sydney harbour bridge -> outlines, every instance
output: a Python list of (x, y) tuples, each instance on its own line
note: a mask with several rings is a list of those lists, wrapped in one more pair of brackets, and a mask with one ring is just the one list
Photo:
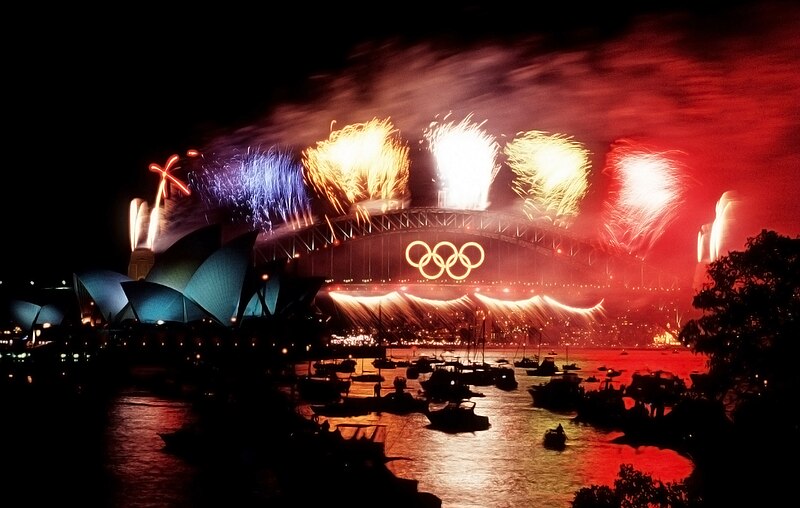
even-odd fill
[(661, 271), (635, 256), (610, 250), (544, 221), (535, 222), (521, 216), (500, 212), (476, 210), (451, 210), (439, 208), (406, 208), (363, 217), (345, 216), (318, 222), (311, 226), (259, 239), (256, 246), (257, 261), (269, 262), (283, 259), (291, 262), (296, 275), (324, 277), (328, 286), (351, 292), (379, 293), (402, 287), (446, 293), (448, 289), (462, 293), (476, 287), (510, 289), (511, 295), (527, 293), (532, 288), (546, 288), (563, 293), (579, 287), (583, 292), (588, 288), (640, 291), (677, 290), (679, 285), (677, 277)]
[[(680, 286), (678, 278), (646, 264), (641, 258), (608, 249), (544, 221), (535, 222), (520, 216), (495, 211), (406, 208), (363, 217), (343, 216), (259, 240), (256, 244), (256, 262), (287, 262), (295, 275), (325, 279), (320, 294), (323, 300), (332, 295), (352, 325), (375, 332), (383, 308), (383, 322), (393, 322), (401, 330), (414, 329), (416, 337), (439, 328), (438, 340), (447, 335), (454, 337), (467, 328), (473, 337), (489, 326), (492, 341), (532, 340), (535, 330), (548, 330), (560, 339), (586, 344), (591, 340), (588, 328), (575, 326), (579, 321), (597, 330), (596, 313), (584, 311), (601, 306), (607, 327), (602, 334), (620, 336), (622, 328), (628, 327), (628, 343), (652, 340), (653, 329), (662, 329), (676, 314), (676, 306), (691, 302)], [(405, 295), (398, 314), (389, 309), (398, 302), (385, 297), (396, 292)], [(460, 308), (436, 306), (445, 301), (460, 301)], [(423, 312), (408, 312), (408, 295), (413, 295), (410, 307), (423, 307)], [(562, 305), (571, 309), (562, 313)]]

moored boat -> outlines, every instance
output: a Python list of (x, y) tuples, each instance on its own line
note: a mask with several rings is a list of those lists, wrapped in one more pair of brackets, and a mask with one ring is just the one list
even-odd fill
[(493, 367), (494, 375), (494, 383), (496, 387), (502, 390), (514, 390), (518, 388), (518, 382), (516, 379), (514, 369), (510, 367)]
[(342, 396), (342, 394), (348, 392), (351, 384), (349, 379), (340, 378), (334, 374), (330, 374), (325, 376), (303, 376), (297, 379), (297, 389), (299, 394), (302, 399), (310, 402), (331, 402), (339, 400)]
[(520, 368), (533, 369), (539, 367), (538, 357), (529, 357), (523, 356), (521, 359), (513, 362), (515, 367)]
[(555, 358), (552, 356), (545, 356), (537, 368), (531, 369), (526, 370), (527, 375), (532, 376), (549, 376), (553, 375), (558, 372), (558, 369), (555, 362)]
[(459, 401), (449, 401), (442, 405), (431, 408), (429, 405), (426, 415), (430, 423), (430, 428), (452, 433), (481, 431), (489, 429), (490, 425), (488, 416), (475, 414), (475, 402), (468, 400), (461, 400)]
[(573, 372), (563, 372), (552, 375), (548, 382), (536, 385), (532, 385), (528, 390), (533, 399), (533, 406), (558, 411), (572, 411), (577, 409), (583, 399), (584, 393), (583, 387), (581, 386), (582, 378)]

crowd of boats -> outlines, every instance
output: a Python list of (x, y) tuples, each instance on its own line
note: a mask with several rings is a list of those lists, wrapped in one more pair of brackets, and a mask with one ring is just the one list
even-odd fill
[[(483, 397), (480, 387), (491, 386), (504, 390), (518, 390), (517, 371), (523, 371), (534, 380), (526, 389), (531, 396), (533, 406), (559, 412), (574, 412), (578, 420), (605, 426), (624, 428), (641, 419), (663, 416), (665, 409), (678, 401), (688, 390), (685, 381), (666, 370), (633, 372), (629, 386), (614, 384), (621, 371), (602, 365), (584, 378), (580, 367), (573, 363), (556, 364), (554, 353), (543, 356), (525, 356), (511, 363), (503, 359), (490, 364), (483, 361), (461, 361), (459, 357), (421, 356), (409, 361), (383, 357), (374, 359), (371, 363), (373, 370), (368, 372), (353, 359), (319, 361), (309, 365), (308, 374), (298, 377), (295, 386), (299, 399), (308, 402), (315, 415), (325, 417), (361, 416), (372, 412), (402, 414), (420, 412), (427, 416), (431, 428), (451, 432), (474, 432), (490, 428), (489, 418), (476, 413), (475, 398)], [(349, 396), (352, 383), (375, 382), (375, 388), (371, 397)], [(395, 374), (399, 368), (405, 368), (405, 375), (396, 375), (392, 382), (393, 389), (387, 394), (381, 393), (384, 379), (382, 372), (389, 369)], [(407, 379), (418, 379), (419, 390), (413, 394), (408, 388)], [(584, 389), (586, 383), (596, 383), (596, 389)], [(634, 405), (626, 404), (625, 398), (635, 401)], [(552, 444), (552, 434), (546, 440)]]

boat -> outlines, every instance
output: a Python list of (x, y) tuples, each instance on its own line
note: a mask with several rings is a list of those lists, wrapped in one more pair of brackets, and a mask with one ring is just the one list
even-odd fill
[(365, 416), (376, 410), (373, 402), (367, 398), (357, 397), (348, 397), (335, 401), (322, 404), (311, 404), (310, 408), (313, 413), (318, 416), (333, 417), (346, 417)]
[(496, 378), (496, 367), (484, 362), (468, 362), (457, 367), (461, 383), (469, 385), (480, 386), (489, 386), (495, 384)]
[[(522, 359), (513, 362), (514, 366), (518, 368), (535, 369), (539, 367), (539, 360), (541, 357), (541, 346), (542, 334), (540, 330), (535, 330), (539, 333), (538, 348), (538, 353), (531, 357), (526, 356), (525, 352), (527, 347), (527, 340), (523, 345)], [(529, 338), (530, 336), (530, 330), (529, 332)]]
[(539, 367), (538, 357), (530, 357), (524, 356), (519, 360), (513, 362), (515, 367), (519, 368), (534, 369)]
[(427, 356), (421, 356), (410, 362), (406, 369), (406, 377), (409, 379), (417, 379), (420, 374), (424, 374), (431, 373), (434, 369), (435, 366), (443, 364), (444, 362), (438, 359)]
[(419, 382), (425, 397), (434, 401), (449, 401), (467, 399), (476, 396), (484, 396), (480, 393), (474, 392), (468, 383), (464, 382), (459, 368), (447, 365), (443, 365), (436, 368), (431, 372), (429, 377)]
[(360, 374), (350, 376), (350, 379), (355, 382), (371, 382), (373, 383), (378, 382), (382, 382), (386, 379), (380, 373), (370, 372), (363, 372)]
[(332, 360), (334, 361), (327, 361), (321, 360), (314, 363), (313, 365), (316, 374), (322, 376), (333, 373), (351, 373), (355, 372), (357, 364), (355, 360), (351, 358), (347, 358), (340, 361)]
[(464, 399), (459, 401), (449, 401), (444, 404), (435, 407), (431, 404), (425, 413), (430, 423), (430, 428), (452, 433), (471, 432), (486, 430), (490, 427), (489, 416), (475, 414), (475, 401)]
[(543, 358), (540, 364), (537, 368), (531, 369), (526, 369), (527, 375), (532, 376), (538, 376), (542, 377), (551, 376), (557, 373), (558, 369), (556, 365), (554, 357), (548, 355)]
[(373, 413), (387, 413), (399, 415), (405, 415), (416, 412), (425, 413), (429, 402), (425, 399), (414, 396), (410, 393), (402, 391), (395, 391), (380, 397), (349, 397), (336, 401), (323, 404), (313, 404), (309, 407), (315, 415), (329, 417), (350, 417), (363, 416)]
[(644, 371), (637, 371), (632, 374), (631, 382), (625, 391), (625, 395), (639, 401), (657, 406), (672, 405), (676, 403), (687, 391), (687, 387), (685, 381), (674, 373), (663, 370), (658, 370), (652, 371), (646, 370)]
[(562, 370), (566, 371), (573, 370), (581, 370), (581, 368), (575, 363), (569, 363), (569, 349), (567, 346), (566, 351), (566, 363), (562, 365)]
[(360, 374), (350, 374), (350, 380), (354, 382), (363, 382), (380, 383), (384, 381), (385, 379), (381, 372), (381, 368), (379, 367), (377, 372), (373, 371), (368, 371), (364, 369), (364, 360), (362, 357), (361, 362)]
[(385, 357), (375, 358), (372, 362), (373, 366), (378, 369), (393, 369), (398, 366), (396, 361), (392, 359)]
[[(387, 432), (386, 425), (382, 424), (362, 423), (338, 423), (334, 430), (330, 430), (330, 425), (326, 420), (320, 428), (320, 437), (328, 441), (327, 452), (333, 455), (338, 455), (345, 465), (356, 468), (354, 462), (363, 460), (367, 463), (385, 463), (388, 459), (385, 453), (385, 440)], [(319, 444), (324, 446), (324, 442)]]
[(553, 375), (547, 383), (541, 383), (537, 385), (532, 385), (528, 390), (532, 397), (534, 406), (556, 411), (573, 411), (578, 408), (584, 396), (584, 390), (581, 385), (582, 379), (575, 372), (562, 372)]
[(494, 367), (494, 385), (499, 389), (508, 391), (518, 389), (518, 382), (516, 379), (514, 369), (509, 367)]
[(547, 429), (543, 438), (543, 444), (546, 448), (558, 450), (565, 449), (567, 437), (560, 423), (556, 428)]
[(348, 379), (339, 378), (336, 374), (331, 374), (323, 376), (311, 375), (313, 376), (303, 376), (297, 379), (297, 389), (300, 396), (303, 400), (311, 402), (330, 402), (337, 401), (341, 398), (343, 393), (347, 393), (350, 389), (351, 381)]

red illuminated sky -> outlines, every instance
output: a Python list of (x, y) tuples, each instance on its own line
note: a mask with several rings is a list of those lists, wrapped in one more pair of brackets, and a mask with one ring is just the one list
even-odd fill
[[(450, 112), (457, 118), (471, 114), (502, 142), (521, 131), (536, 130), (567, 134), (584, 144), (592, 154), (592, 185), (583, 207), (583, 228), (593, 229), (609, 183), (600, 175), (609, 146), (620, 138), (638, 138), (656, 147), (680, 152), (687, 177), (685, 199), (671, 224), (645, 257), (681, 273), (692, 273), (696, 264), (695, 244), (700, 226), (714, 221), (716, 201), (728, 190), (738, 196), (722, 251), (744, 248), (745, 239), (766, 228), (791, 236), (800, 235), (800, 153), (800, 38), (800, 9), (784, 2), (732, 2), (725, 12), (649, 8), (649, 12), (590, 12), (574, 17), (566, 12), (521, 13), (471, 2), (453, 12), (412, 4), (395, 18), (381, 19), (378, 12), (365, 12), (363, 21), (335, 22), (332, 6), (308, 23), (303, 12), (231, 13), (184, 18), (149, 15), (119, 26), (37, 20), (9, 63), (12, 91), (6, 93), (13, 133), (6, 139), (8, 160), (2, 206), (7, 251), (1, 277), (36, 272), (31, 263), (47, 263), (47, 272), (64, 273), (99, 267), (125, 272), (128, 253), (127, 206), (134, 197), (151, 199), (159, 182), (146, 167), (184, 149), (285, 144), (302, 149), (326, 137), (334, 120), (340, 125), (389, 117), (414, 148), (431, 120)], [(502, 207), (507, 196), (498, 190), (492, 207)], [(424, 178), (411, 191), (425, 194)]]

